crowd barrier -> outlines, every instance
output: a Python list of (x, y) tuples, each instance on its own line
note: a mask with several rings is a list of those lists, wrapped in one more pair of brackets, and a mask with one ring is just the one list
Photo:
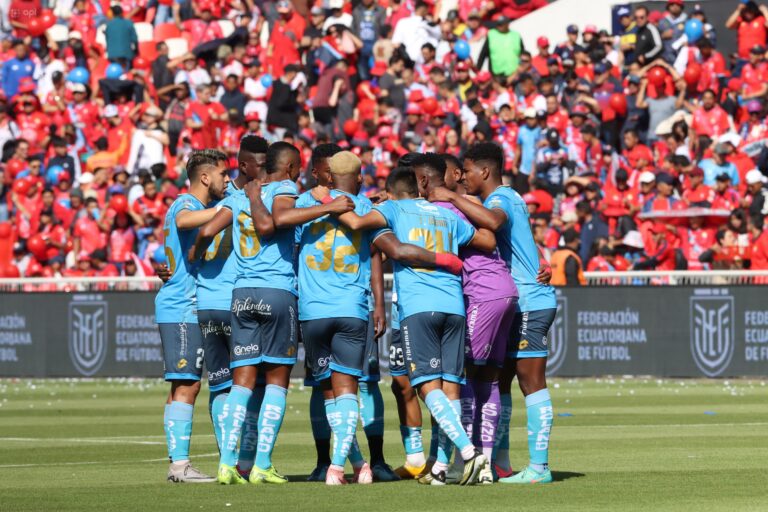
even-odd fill
[[(764, 286), (618, 286), (557, 289), (558, 315), (548, 338), (549, 350), (548, 373), (559, 376), (642, 375), (696, 377), (761, 376), (768, 374), (768, 302)], [(90, 282), (88, 291), (21, 293), (0, 292), (0, 377), (113, 377), (124, 376), (154, 377), (162, 375), (162, 351), (154, 316), (154, 293), (134, 287), (137, 283), (123, 280)], [(380, 364), (384, 374), (388, 366), (389, 331), (380, 343)], [(293, 372), (296, 377), (304, 375), (300, 363)], [(140, 291), (111, 291), (122, 286)]]

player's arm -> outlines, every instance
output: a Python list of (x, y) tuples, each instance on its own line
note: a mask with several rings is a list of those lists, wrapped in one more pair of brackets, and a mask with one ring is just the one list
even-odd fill
[(177, 214), (175, 220), (177, 229), (184, 230), (195, 229), (210, 221), (216, 214), (216, 208), (208, 208), (201, 210), (195, 210), (183, 209)]
[(449, 253), (434, 253), (413, 244), (404, 244), (397, 239), (392, 232), (387, 231), (378, 236), (374, 241), (374, 247), (391, 259), (410, 267), (425, 268), (442, 268), (454, 274), (460, 274), (462, 267), (462, 261), (456, 256)]
[(384, 216), (380, 212), (373, 210), (362, 216), (357, 215), (353, 210), (338, 216), (339, 221), (348, 227), (353, 230), (366, 230), (386, 228), (387, 226), (387, 222)]
[(386, 314), (384, 306), (384, 281), (381, 254), (375, 250), (371, 254), (371, 289), (374, 301), (374, 310), (373, 314), (375, 338), (378, 339), (386, 332)]
[(295, 208), (295, 197), (281, 196), (275, 197), (273, 207), (272, 215), (275, 227), (279, 229), (292, 227), (310, 222), (318, 218), (328, 214), (342, 214), (350, 211), (354, 209), (354, 202), (347, 196), (342, 194), (337, 197), (320, 205), (304, 208)]
[(483, 229), (487, 229), (495, 233), (507, 220), (507, 214), (500, 209), (487, 209), (482, 204), (476, 203), (461, 195), (442, 187), (437, 187), (430, 192), (429, 201), (438, 201), (449, 202), (461, 211), (470, 221), (475, 227)]
[(491, 230), (483, 228), (477, 228), (473, 237), (468, 244), (468, 246), (483, 252), (490, 253), (496, 249), (496, 239), (494, 234)]
[(221, 208), (212, 219), (200, 228), (195, 241), (189, 252), (188, 257), (190, 261), (195, 261), (201, 258), (206, 249), (217, 234), (233, 223), (232, 222), (233, 216), (232, 211), (228, 208)]

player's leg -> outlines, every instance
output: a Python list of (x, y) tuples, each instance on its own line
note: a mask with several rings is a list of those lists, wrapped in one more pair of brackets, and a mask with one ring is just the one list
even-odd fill
[(329, 366), (331, 358), (331, 335), (328, 324), (328, 319), (303, 321), (300, 325), (300, 333), (305, 349), (305, 385), (312, 385), (312, 394), (310, 400), (310, 411), (311, 425), (317, 453), (317, 464), (309, 476), (308, 481), (325, 482), (328, 468), (331, 463), (330, 451), (332, 430), (331, 423), (336, 423), (335, 400), (330, 380), (331, 372)]
[(313, 378), (311, 371), (307, 366), (304, 385), (311, 388), (310, 404), (309, 405), (311, 426), (316, 452), (316, 466), (310, 474), (307, 481), (315, 481), (320, 482), (325, 480), (327, 469), (331, 462), (330, 456), (331, 442), (331, 431), (327, 417), (324, 392), (320, 385), (320, 383)]
[[(460, 398), (461, 386), (464, 382), (465, 343), (466, 321), (463, 316), (455, 315), (444, 315), (441, 345), (442, 388), (455, 411), (460, 415), (461, 407)], [(459, 481), (460, 485), (470, 485), (478, 482), (482, 476), (492, 479), (488, 460), (474, 445), (462, 427), (458, 436), (451, 440), (457, 449), (457, 453), (464, 461), (463, 475)], [(443, 432), (450, 437), (439, 418), (435, 416)]]
[(370, 463), (375, 479), (383, 482), (396, 481), (400, 479), (386, 462), (383, 454), (384, 416), (384, 402), (379, 385), (380, 379), (378, 343), (375, 337), (372, 313), (366, 326), (365, 355), (363, 373), (359, 385), (359, 399), (360, 415), (370, 452)]
[(258, 371), (255, 386), (247, 405), (245, 417), (242, 426), (237, 466), (238, 473), (245, 479), (248, 479), (254, 464), (258, 438), (258, 420), (261, 407), (264, 396), (266, 383), (262, 372)]
[[(223, 484), (242, 484), (247, 482), (238, 472), (236, 466), (238, 459), (238, 445), (247, 416), (248, 404), (252, 397), (258, 374), (256, 365), (260, 362), (261, 330), (257, 318), (252, 310), (239, 310), (231, 315), (231, 360), (230, 365), (233, 383), (220, 415), (221, 439), (218, 481)], [(233, 299), (243, 303), (253, 303), (253, 289), (233, 289)]]
[(521, 332), (525, 333), (518, 346), (515, 370), (521, 390), (525, 397), (527, 420), (529, 463), (525, 469), (515, 475), (499, 480), (504, 483), (548, 483), (552, 481), (552, 476), (548, 466), (548, 450), (553, 418), (553, 408), (545, 377), (547, 350), (546, 337), (556, 315), (556, 308), (523, 313), (523, 327)]
[(517, 347), (521, 343), (522, 313), (516, 311), (513, 317), (507, 348), (507, 354), (499, 378), (500, 408), (499, 421), (496, 433), (492, 456), (494, 476), (498, 479), (507, 477), (513, 474), (509, 457), (509, 432), (513, 406), (511, 394), (512, 384), (515, 377)]
[(232, 314), (228, 311), (206, 310), (198, 310), (198, 318), (203, 337), (204, 359), (208, 375), (209, 395), (209, 411), (218, 447), (221, 443), (221, 436), (220, 417), (227, 397), (232, 384), (232, 380), (230, 368), (229, 341), (231, 330), (230, 323)]
[(259, 426), (256, 458), (250, 477), (251, 483), (270, 483), (279, 484), (286, 483), (287, 479), (276, 471), (272, 463), (272, 454), (285, 415), (287, 391), (292, 367), (296, 363), (298, 343), (298, 312), (296, 296), (287, 291), (267, 288), (257, 288), (255, 303), (269, 306), (268, 310), (260, 310), (256, 312), (259, 317), (262, 336), (261, 366), (266, 378), (266, 386), (259, 418)]
[(190, 465), (190, 446), (194, 404), (200, 389), (203, 359), (202, 334), (197, 322), (189, 323), (159, 324), (160, 333), (166, 371), (164, 376), (166, 381), (171, 382), (170, 403), (166, 404), (165, 419), (165, 427), (167, 446), (170, 462), (167, 478), (169, 482), (182, 482), (195, 483), (214, 482), (213, 478), (203, 474)]
[(391, 390), (395, 398), (400, 425), (401, 438), (406, 456), (406, 460), (403, 465), (395, 469), (395, 473), (402, 479), (408, 479), (417, 478), (423, 475), (426, 463), (423, 452), (422, 423), (421, 410), (416, 392), (411, 386), (407, 376), (401, 341), (401, 334), (399, 329), (393, 329), (389, 349), (389, 371), (391, 379)]
[[(473, 418), (473, 431), (475, 435), (475, 444), (479, 446), (488, 460), (492, 460), (502, 409), (499, 382), (500, 374), (506, 358), (509, 334), (514, 319), (517, 300), (514, 296), (485, 302), (477, 305), (467, 351), (468, 375), (471, 375), (472, 394), (476, 402)], [(484, 475), (483, 483), (491, 483), (492, 475)]]

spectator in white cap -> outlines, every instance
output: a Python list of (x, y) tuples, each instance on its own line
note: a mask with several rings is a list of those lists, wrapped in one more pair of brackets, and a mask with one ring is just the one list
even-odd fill
[(162, 111), (157, 107), (153, 105), (144, 110), (132, 138), (127, 169), (130, 174), (135, 175), (141, 169), (150, 169), (152, 165), (165, 162), (164, 153), (165, 146), (169, 145), (169, 137), (159, 123), (163, 115)]
[(758, 169), (753, 169), (745, 174), (746, 190), (746, 194), (742, 201), (742, 207), (748, 208), (750, 216), (760, 215), (764, 217), (768, 215), (768, 190), (765, 185), (768, 180)]

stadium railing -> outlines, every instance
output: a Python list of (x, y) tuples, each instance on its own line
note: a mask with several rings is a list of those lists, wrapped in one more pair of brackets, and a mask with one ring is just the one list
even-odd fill
[[(663, 286), (692, 285), (696, 286), (729, 285), (768, 285), (768, 270), (758, 271), (739, 270), (719, 271), (637, 271), (615, 272), (584, 272), (588, 286)], [(81, 278), (77, 277), (59, 278), (0, 278), (0, 293), (15, 293), (72, 292), (129, 291), (157, 291), (163, 283), (156, 277), (97, 277)], [(385, 277), (385, 288), (392, 289), (392, 275), (388, 273)]]

